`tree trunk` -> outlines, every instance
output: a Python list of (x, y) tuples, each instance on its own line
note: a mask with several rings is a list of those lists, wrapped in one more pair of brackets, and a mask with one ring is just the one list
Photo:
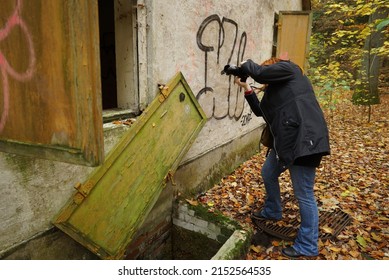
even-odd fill
[[(353, 101), (358, 104), (369, 105), (376, 104), (380, 103), (378, 88), (380, 67), (381, 67), (381, 59), (373, 50), (382, 46), (384, 42), (384, 38), (383, 34), (375, 29), (373, 29), (372, 32), (366, 39), (364, 47), (364, 54), (361, 68), (358, 74), (358, 78), (362, 83), (355, 88), (355, 92), (353, 96)], [(382, 8), (376, 10), (369, 18), (369, 24), (373, 23), (378, 19), (383, 19), (387, 17), (387, 8)]]

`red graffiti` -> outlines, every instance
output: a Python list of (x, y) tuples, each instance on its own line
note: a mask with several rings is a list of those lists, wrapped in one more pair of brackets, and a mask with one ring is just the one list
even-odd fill
[(15, 70), (9, 63), (7, 59), (4, 55), (0, 49), (0, 68), (2, 85), (3, 93), (3, 111), (0, 118), (0, 133), (2, 132), (5, 126), (8, 117), (9, 111), (10, 94), (9, 87), (9, 76), (18, 81), (24, 82), (32, 78), (34, 72), (36, 60), (35, 53), (33, 46), (32, 37), (26, 24), (21, 17), (22, 4), (22, 0), (16, 0), (16, 5), (12, 15), (7, 20), (4, 27), (0, 31), (0, 42), (7, 38), (11, 32), (14, 27), (19, 27), (23, 33), (26, 39), (29, 53), (29, 64), (27, 68), (24, 72), (20, 73)]

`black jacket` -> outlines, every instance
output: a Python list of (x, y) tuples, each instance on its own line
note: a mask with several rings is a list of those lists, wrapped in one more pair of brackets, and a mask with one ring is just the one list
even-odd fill
[(263, 117), (270, 126), (274, 139), (274, 148), (281, 166), (286, 168), (292, 164), (297, 160), (311, 156), (316, 157), (330, 154), (329, 137), (327, 126), (323, 113), (318, 103), (311, 84), (308, 78), (304, 75), (299, 67), (291, 61), (283, 61), (267, 66), (261, 66), (255, 63), (251, 60), (247, 60), (241, 67), (243, 72), (253, 78), (256, 82), (268, 85), (260, 103), (255, 93), (244, 95), (255, 115)]

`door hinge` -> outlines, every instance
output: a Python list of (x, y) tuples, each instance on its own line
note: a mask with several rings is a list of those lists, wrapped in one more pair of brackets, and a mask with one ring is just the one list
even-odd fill
[(164, 179), (165, 181), (165, 188), (167, 183), (169, 180), (173, 186), (176, 186), (176, 184), (174, 180), (174, 172), (170, 170), (169, 171), (165, 177)]
[(95, 185), (91, 182), (88, 182), (84, 184), (78, 183), (75, 187), (75, 188), (77, 191), (77, 193), (75, 194), (73, 199), (76, 204), (80, 204), (87, 196), (93, 187)]
[(158, 84), (158, 86), (160, 93), (159, 99), (160, 103), (164, 102), (167, 98), (169, 95), (169, 87), (163, 84)]

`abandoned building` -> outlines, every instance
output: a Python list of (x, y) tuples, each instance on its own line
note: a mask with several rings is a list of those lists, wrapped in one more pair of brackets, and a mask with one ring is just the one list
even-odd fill
[(220, 179), (256, 153), (263, 120), (255, 117), (232, 78), (220, 73), (225, 64), (237, 64), (249, 58), (260, 62), (272, 56), (286, 56), (305, 68), (309, 42), (311, 19), (310, 0), (256, 0), (250, 1), (178, 0), (48, 1), (4, 0), (0, 15), (0, 259), (85, 259), (104, 258), (151, 259), (172, 258), (167, 254), (178, 197), (189, 198), (212, 187)]

